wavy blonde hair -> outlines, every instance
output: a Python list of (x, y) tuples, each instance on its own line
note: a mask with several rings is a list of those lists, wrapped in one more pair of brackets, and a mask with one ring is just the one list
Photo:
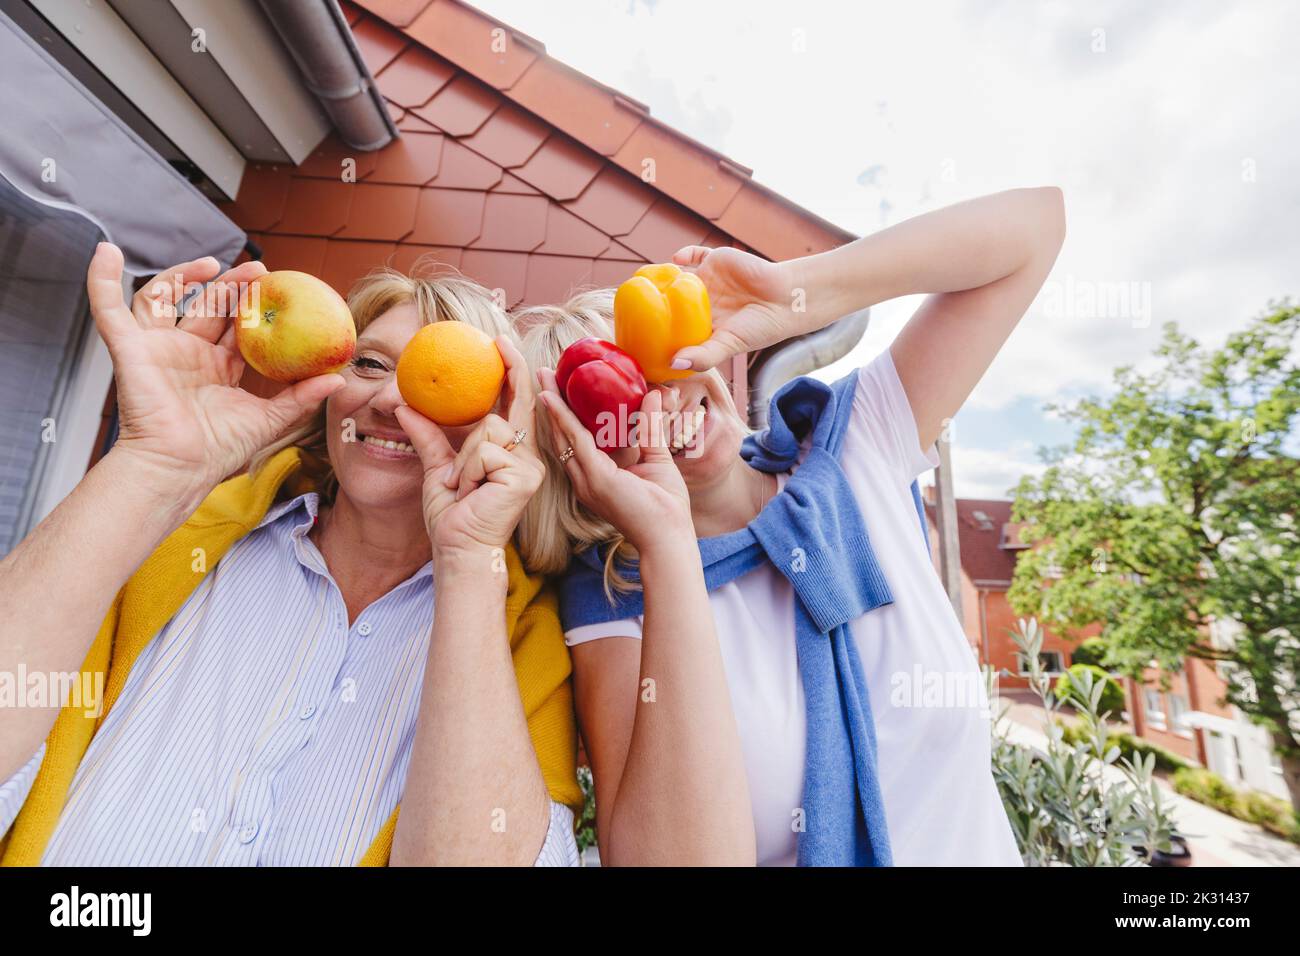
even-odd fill
[[(515, 338), (510, 320), (490, 291), (447, 265), (425, 255), (416, 261), (408, 274), (386, 267), (374, 270), (354, 284), (346, 299), (359, 336), (371, 322), (396, 306), (414, 304), (423, 326), (441, 321), (462, 321), (493, 337), (503, 334)], [(338, 490), (337, 478), (329, 462), (326, 426), (326, 407), (324, 402), (312, 417), (251, 457), (248, 471), (255, 476), (275, 454), (287, 447), (297, 445), (306, 453), (305, 467), (315, 481), (323, 501), (332, 502)]]
[[(536, 415), (535, 425), (546, 473), (543, 483), (525, 508), (518, 526), (518, 539), (522, 560), (531, 571), (547, 574), (563, 574), (572, 555), (591, 546), (610, 544), (605, 560), (605, 587), (607, 596), (641, 588), (618, 572), (617, 564), (635, 557), (635, 549), (614, 527), (581, 505), (556, 453), (547, 416), (543, 413)], [(562, 305), (533, 306), (514, 311), (512, 317), (521, 352), (534, 373), (543, 366), (554, 369), (564, 349), (581, 338), (592, 336), (613, 341), (613, 288), (580, 291)]]

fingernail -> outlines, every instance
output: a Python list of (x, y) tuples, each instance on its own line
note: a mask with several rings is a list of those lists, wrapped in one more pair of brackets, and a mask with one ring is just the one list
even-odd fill
[(670, 366), (674, 370), (682, 370), (689, 369), (692, 363), (689, 359), (683, 358), (674, 358)]

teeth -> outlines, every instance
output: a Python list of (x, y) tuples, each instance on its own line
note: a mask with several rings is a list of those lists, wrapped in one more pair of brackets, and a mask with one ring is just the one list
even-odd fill
[(369, 435), (363, 436), (363, 442), (369, 444), (388, 449), (414, 453), (414, 449), (411, 444), (404, 442), (398, 442), (380, 439)]
[(706, 413), (705, 408), (702, 406), (680, 416), (677, 434), (670, 444), (670, 453), (676, 455), (689, 446), (699, 432), (703, 425)]

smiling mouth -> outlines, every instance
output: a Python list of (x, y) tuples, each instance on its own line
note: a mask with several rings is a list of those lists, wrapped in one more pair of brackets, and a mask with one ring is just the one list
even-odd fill
[(680, 457), (685, 451), (693, 449), (698, 439), (702, 436), (706, 419), (709, 413), (709, 404), (707, 396), (703, 396), (699, 406), (690, 411), (677, 413), (677, 420), (674, 426), (675, 434), (670, 444), (670, 454), (675, 458)]
[(415, 448), (409, 443), (383, 439), (370, 435), (362, 435), (362, 443), (372, 447), (386, 450), (391, 452), (415, 455)]

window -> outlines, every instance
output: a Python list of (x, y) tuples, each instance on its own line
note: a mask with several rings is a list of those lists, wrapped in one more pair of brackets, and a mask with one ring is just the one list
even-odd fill
[(0, 557), (10, 552), (38, 519), (38, 503), (58, 442), (72, 433), (68, 421), (73, 413), (98, 419), (100, 408), (69, 409), (65, 400), (89, 322), (84, 273), (102, 233), (97, 225), (78, 212), (37, 202), (0, 175), (0, 247), (5, 251), (0, 266)]
[(1182, 724), (1190, 709), (1186, 695), (1170, 693), (1168, 697), (1169, 711), (1169, 718), (1172, 729), (1179, 731), (1185, 731), (1189, 729)]
[(1148, 687), (1144, 692), (1144, 705), (1148, 722), (1159, 729), (1164, 729), (1166, 718), (1162, 708), (1160, 691)]
[[(1062, 654), (1056, 651), (1044, 651), (1039, 654), (1040, 665), (1045, 675), (1050, 676), (1056, 676), (1064, 672)], [(1018, 672), (1020, 676), (1029, 676), (1030, 672), (1023, 654), (1017, 653)]]

